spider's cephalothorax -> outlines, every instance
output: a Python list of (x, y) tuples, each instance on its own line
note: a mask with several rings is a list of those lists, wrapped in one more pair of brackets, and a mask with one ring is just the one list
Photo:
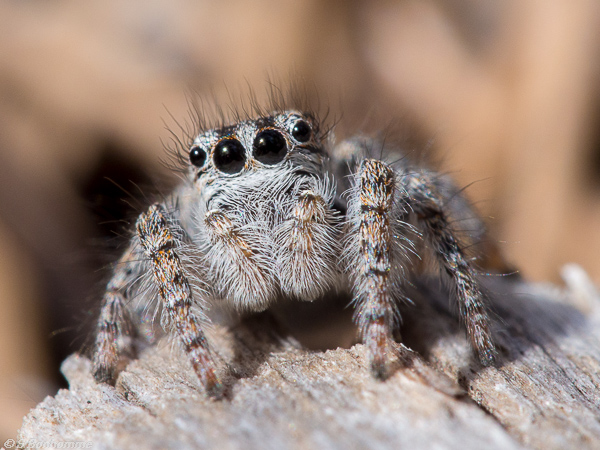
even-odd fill
[(245, 121), (233, 126), (203, 134), (196, 138), (191, 151), (197, 163), (191, 166), (191, 177), (195, 180), (193, 190), (187, 193), (183, 214), (192, 220), (187, 230), (191, 240), (209, 260), (208, 282), (221, 297), (230, 301), (239, 309), (263, 310), (282, 293), (303, 300), (313, 300), (320, 296), (338, 280), (340, 220), (332, 205), (335, 198), (335, 188), (327, 173), (328, 158), (315, 125), (310, 119), (297, 113), (289, 112), (251, 121)]
[[(239, 310), (260, 311), (284, 296), (308, 302), (319, 298), (329, 290), (350, 286), (356, 319), (363, 340), (367, 346), (374, 375), (385, 376), (387, 364), (387, 352), (398, 317), (398, 304), (405, 299), (403, 291), (411, 268), (409, 255), (424, 246), (414, 246), (423, 236), (453, 284), (457, 303), (473, 347), (483, 364), (491, 364), (495, 354), (488, 319), (474, 271), (449, 223), (449, 217), (465, 215), (464, 201), (455, 209), (449, 199), (463, 199), (446, 178), (419, 167), (411, 167), (402, 157), (395, 164), (365, 157), (378, 143), (360, 136), (329, 147), (313, 117), (292, 110), (211, 130), (197, 136), (190, 147), (188, 177), (167, 202), (153, 205), (137, 219), (136, 235), (115, 269), (107, 288), (100, 317), (94, 357), (94, 375), (99, 382), (114, 379), (127, 317), (132, 315), (126, 302), (149, 284), (158, 290), (165, 320), (181, 342), (195, 370), (211, 395), (219, 395), (221, 388), (208, 342), (202, 329), (210, 303), (223, 302)], [(343, 196), (339, 187), (348, 184)]]

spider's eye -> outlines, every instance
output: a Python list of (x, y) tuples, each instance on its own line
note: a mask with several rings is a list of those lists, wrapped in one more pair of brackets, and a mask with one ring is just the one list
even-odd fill
[(244, 148), (238, 139), (228, 138), (220, 141), (214, 148), (213, 160), (216, 168), (225, 173), (232, 174), (240, 172), (244, 168), (246, 157)]
[(298, 120), (294, 125), (292, 132), (292, 136), (298, 141), (302, 143), (306, 142), (310, 139), (312, 131), (308, 123), (303, 120)]
[(201, 148), (197, 146), (195, 146), (191, 148), (189, 156), (190, 161), (193, 165), (197, 167), (201, 167), (205, 164), (207, 157), (207, 153)]
[(262, 163), (271, 165), (279, 162), (283, 160), (287, 152), (287, 144), (285, 139), (281, 133), (273, 129), (268, 129), (258, 133), (253, 143), (255, 158)]

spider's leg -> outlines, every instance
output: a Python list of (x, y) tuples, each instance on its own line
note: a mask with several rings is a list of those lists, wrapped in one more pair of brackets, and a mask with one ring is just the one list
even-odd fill
[(353, 283), (353, 294), (356, 305), (355, 317), (364, 342), (368, 349), (372, 369), (376, 376), (385, 377), (387, 370), (387, 358), (386, 353), (392, 339), (392, 332), (398, 318), (398, 302), (404, 298), (401, 287), (402, 280), (405, 276), (406, 253), (399, 242), (398, 237), (404, 235), (404, 225), (397, 218), (405, 214), (403, 205), (395, 201), (396, 184), (393, 170), (386, 164), (378, 160), (364, 159), (360, 165), (354, 180), (354, 186), (351, 190), (348, 205), (346, 250), (345, 254), (346, 268)]
[(142, 269), (140, 259), (140, 248), (133, 242), (115, 266), (112, 277), (107, 285), (106, 291), (103, 298), (97, 329), (93, 359), (93, 372), (95, 379), (99, 382), (113, 382), (115, 376), (120, 353), (122, 353), (123, 339), (129, 333), (131, 325), (126, 306), (127, 289), (139, 275)]
[(168, 221), (167, 213), (161, 205), (155, 204), (139, 217), (136, 224), (138, 237), (145, 254), (150, 261), (151, 268), (154, 282), (157, 287), (165, 309), (185, 351), (189, 357), (195, 371), (210, 395), (217, 397), (222, 394), (222, 386), (215, 370), (215, 366), (206, 337), (201, 327), (199, 318), (192, 312), (192, 291), (180, 259), (176, 251), (179, 241)]
[(434, 251), (443, 268), (453, 281), (457, 301), (460, 313), (466, 327), (469, 339), (482, 364), (487, 366), (493, 364), (496, 356), (496, 350), (490, 329), (490, 320), (483, 299), (483, 295), (476, 278), (475, 270), (466, 258), (461, 244), (449, 222), (446, 203), (449, 199), (440, 192), (436, 180), (437, 176), (429, 171), (420, 171), (416, 172), (407, 172), (400, 176), (402, 185), (407, 192), (407, 202), (416, 215), (426, 237), (430, 241)]

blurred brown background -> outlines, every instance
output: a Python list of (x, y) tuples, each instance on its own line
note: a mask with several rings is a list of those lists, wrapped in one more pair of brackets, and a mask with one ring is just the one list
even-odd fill
[(98, 298), (103, 266), (112, 259), (121, 219), (132, 214), (124, 193), (105, 177), (138, 194), (131, 181), (143, 186), (166, 172), (159, 162), (169, 136), (162, 119), (173, 126), (167, 110), (176, 118), (188, 118), (186, 92), (191, 88), (202, 95), (210, 86), (219, 98), (227, 87), (248, 83), (261, 93), (267, 71), (284, 77), (291, 71), (314, 85), (336, 113), (382, 123), (404, 122), (432, 147), (461, 186), (477, 181), (466, 193), (485, 217), (505, 257), (528, 279), (558, 281), (561, 264), (577, 261), (600, 283), (600, 89), (600, 3), (596, 0), (464, 0), (364, 1), (324, 0), (230, 1), (183, 0), (127, 1), (0, 1), (0, 319), (0, 440), (15, 434), (23, 415), (61, 382), (56, 366), (65, 355), (82, 347)]

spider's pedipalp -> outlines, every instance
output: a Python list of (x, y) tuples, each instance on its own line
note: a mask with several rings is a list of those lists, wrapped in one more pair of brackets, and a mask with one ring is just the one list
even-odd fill
[(206, 213), (204, 220), (205, 228), (210, 241), (210, 246), (205, 254), (214, 275), (214, 282), (216, 290), (224, 297), (231, 298), (233, 305), (240, 310), (265, 310), (276, 295), (277, 287), (273, 270), (268, 263), (265, 253), (269, 246), (266, 239), (255, 226), (241, 226), (227, 216), (224, 212), (217, 210), (211, 210)]
[(274, 232), (274, 238), (276, 245), (276, 268), (282, 291), (293, 298), (306, 301), (311, 301), (322, 296), (329, 289), (334, 286), (339, 275), (337, 265), (336, 257), (339, 253), (339, 219), (332, 210), (329, 204), (332, 198), (331, 192), (320, 193), (312, 189), (305, 189), (298, 193), (296, 201), (287, 218)]

